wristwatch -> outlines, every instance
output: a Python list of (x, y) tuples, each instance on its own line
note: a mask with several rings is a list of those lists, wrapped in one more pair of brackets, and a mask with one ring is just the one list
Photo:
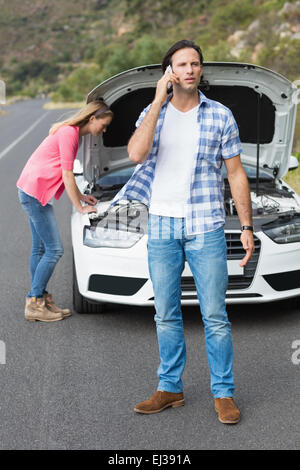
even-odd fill
[(251, 226), (245, 225), (241, 227), (241, 229), (242, 231), (247, 230), (249, 230), (253, 232), (253, 226)]

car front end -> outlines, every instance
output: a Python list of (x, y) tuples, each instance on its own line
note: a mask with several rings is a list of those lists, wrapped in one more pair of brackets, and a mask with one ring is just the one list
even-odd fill
[[(227, 258), (229, 278), (226, 303), (248, 303), (267, 302), (300, 296), (300, 197), (282, 179), (289, 169), (291, 146), (295, 123), (294, 86), (285, 78), (266, 69), (248, 64), (233, 64), (211, 63), (205, 64), (202, 88), (205, 95), (230, 107), (238, 123), (243, 150), (241, 158), (249, 180), (253, 214), (255, 250), (251, 259), (243, 269), (238, 265), (245, 254), (240, 239), (240, 225), (224, 167), (223, 169), (225, 185), (224, 200), (226, 215), (225, 233), (227, 245)], [(103, 97), (114, 112), (115, 117), (107, 133), (99, 138), (85, 137), (83, 151), (83, 174), (77, 177), (77, 182), (82, 192), (93, 195), (98, 199), (97, 214), (83, 215), (75, 211), (72, 215), (72, 238), (74, 257), (74, 275), (76, 279), (77, 311), (80, 297), (88, 302), (80, 305), (86, 311), (88, 304), (101, 305), (108, 303), (153, 306), (154, 302), (153, 291), (147, 265), (147, 207), (137, 201), (121, 201), (113, 207), (110, 202), (130, 177), (135, 168), (128, 158), (126, 146), (140, 112), (153, 100), (155, 85), (161, 74), (160, 66), (152, 65), (133, 69), (106, 81), (91, 92), (87, 100)], [(182, 305), (198, 304), (195, 284), (187, 263), (181, 278)], [(258, 129), (257, 115), (261, 123)]]

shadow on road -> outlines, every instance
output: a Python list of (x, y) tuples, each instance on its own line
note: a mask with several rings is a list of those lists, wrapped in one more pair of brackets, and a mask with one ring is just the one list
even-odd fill
[[(293, 322), (298, 320), (300, 316), (300, 306), (297, 306), (296, 302), (285, 301), (281, 301), (259, 304), (234, 304), (227, 305), (227, 310), (230, 321), (234, 324), (246, 327), (254, 324), (262, 326), (267, 325), (271, 326), (272, 323), (288, 322)], [(153, 318), (155, 314), (155, 307), (145, 307), (114, 304), (107, 305), (104, 313), (100, 314), (92, 314), (113, 318), (117, 317), (122, 321), (126, 319), (129, 323), (133, 321), (145, 326), (153, 323)], [(182, 306), (183, 317), (186, 325), (192, 326), (202, 324), (199, 306)]]

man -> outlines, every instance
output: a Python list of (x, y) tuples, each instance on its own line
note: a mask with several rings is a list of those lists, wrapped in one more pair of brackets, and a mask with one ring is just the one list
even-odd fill
[[(186, 356), (181, 307), (180, 279), (186, 259), (194, 277), (204, 325), (207, 355), (211, 377), (211, 387), (219, 420), (224, 423), (237, 423), (241, 415), (233, 400), (234, 387), (232, 366), (233, 354), (231, 330), (225, 307), (225, 296), (228, 280), (224, 229), (225, 219), (221, 165), (224, 160), (230, 186), (242, 228), (241, 241), (247, 253), (239, 265), (244, 266), (250, 258), (254, 249), (250, 194), (247, 178), (240, 161), (241, 147), (236, 123), (230, 110), (223, 105), (207, 98), (198, 90), (203, 66), (202, 50), (191, 41), (183, 40), (173, 45), (164, 57), (162, 64), (164, 74), (158, 82), (154, 100), (142, 113), (137, 123), (137, 129), (129, 141), (128, 150), (130, 160), (139, 164), (132, 177), (114, 199), (114, 203), (121, 199), (137, 199), (149, 206), (148, 245), (148, 264), (154, 292), (156, 313), (155, 318), (161, 362), (158, 371), (159, 384), (157, 390), (151, 398), (134, 406), (136, 412), (148, 414), (157, 413), (170, 406), (175, 408), (184, 404), (183, 386), (181, 378), (184, 369)], [(168, 94), (168, 82), (173, 85), (173, 93)]]

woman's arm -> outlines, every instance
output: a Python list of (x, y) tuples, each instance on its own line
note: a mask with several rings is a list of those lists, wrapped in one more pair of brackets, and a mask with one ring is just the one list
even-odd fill
[(72, 170), (62, 170), (62, 176), (65, 187), (68, 195), (71, 201), (74, 206), (79, 212), (84, 214), (86, 213), (97, 212), (97, 210), (89, 205), (85, 206), (82, 206), (81, 201), (88, 203), (93, 205), (97, 203), (97, 199), (92, 196), (88, 196), (82, 195), (77, 186), (74, 175)]

